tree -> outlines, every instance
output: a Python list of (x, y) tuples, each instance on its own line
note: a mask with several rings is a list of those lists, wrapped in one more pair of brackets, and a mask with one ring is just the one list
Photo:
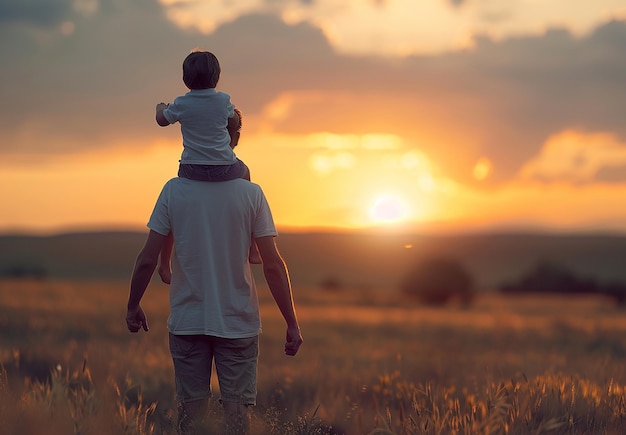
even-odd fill
[(442, 306), (456, 299), (466, 306), (472, 303), (475, 294), (474, 281), (471, 275), (461, 263), (449, 258), (432, 258), (421, 262), (413, 269), (407, 275), (400, 285), (401, 291), (409, 297), (425, 305)]

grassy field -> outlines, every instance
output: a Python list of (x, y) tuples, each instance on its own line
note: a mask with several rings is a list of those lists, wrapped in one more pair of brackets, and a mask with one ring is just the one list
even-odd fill
[[(259, 394), (252, 421), (255, 434), (517, 434), (538, 433), (561, 434), (626, 434), (626, 313), (602, 298), (572, 298), (504, 297), (493, 294), (479, 296), (471, 308), (448, 307), (440, 309), (412, 306), (395, 292), (326, 291), (315, 288), (294, 289), (305, 342), (295, 359), (282, 355), (284, 326), (266, 288), (261, 288), (263, 328), (259, 366)], [(152, 329), (147, 333), (129, 334), (124, 322), (127, 283), (117, 281), (6, 281), (0, 281), (0, 419), (3, 434), (174, 434), (175, 407), (172, 366), (167, 344), (167, 287), (155, 283), (147, 290), (144, 305)], [(205, 426), (206, 433), (217, 433), (221, 416), (218, 404), (213, 402)]]

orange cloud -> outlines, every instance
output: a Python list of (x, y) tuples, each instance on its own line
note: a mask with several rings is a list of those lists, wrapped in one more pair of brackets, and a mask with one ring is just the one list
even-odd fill
[(549, 138), (538, 155), (522, 167), (519, 174), (522, 179), (532, 179), (553, 182), (569, 182), (573, 183), (592, 182), (602, 168), (626, 165), (626, 143), (620, 142), (613, 134), (603, 133), (587, 133), (569, 130), (558, 133)]

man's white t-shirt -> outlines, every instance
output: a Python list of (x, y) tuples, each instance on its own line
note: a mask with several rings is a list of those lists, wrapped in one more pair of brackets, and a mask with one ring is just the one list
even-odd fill
[(178, 97), (163, 111), (163, 115), (170, 124), (180, 122), (183, 141), (183, 150), (180, 163), (187, 164), (220, 165), (229, 165), (235, 163), (236, 159), (235, 153), (230, 146), (230, 136), (227, 129), (228, 119), (234, 116), (234, 106), (231, 102), (228, 94), (211, 89), (190, 90), (186, 95)]
[(219, 182), (195, 181), (183, 178), (173, 178), (164, 185), (147, 226), (159, 234), (166, 235), (172, 232), (174, 237), (174, 251), (172, 257), (172, 281), (170, 287), (170, 314), (167, 327), (171, 333), (181, 335), (203, 334), (226, 338), (243, 338), (258, 335), (261, 327), (256, 287), (248, 260), (249, 250), (252, 238), (277, 235), (270, 209), (260, 186), (242, 179)]

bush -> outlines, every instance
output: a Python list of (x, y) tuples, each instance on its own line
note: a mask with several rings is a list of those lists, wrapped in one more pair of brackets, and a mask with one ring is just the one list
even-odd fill
[(500, 287), (500, 291), (505, 293), (528, 292), (551, 293), (570, 293), (587, 294), (594, 293), (598, 290), (598, 286), (595, 280), (585, 277), (579, 276), (562, 266), (548, 261), (543, 261), (536, 264), (531, 270), (521, 277), (517, 282), (505, 284)]
[(623, 307), (626, 306), (626, 284), (619, 282), (611, 282), (601, 286), (599, 292), (606, 295), (614, 300), (616, 304)]
[(519, 278), (516, 282), (502, 284), (498, 290), (503, 293), (530, 293), (581, 294), (598, 294), (607, 296), (613, 299), (617, 305), (626, 306), (626, 284), (622, 282), (616, 281), (605, 283), (601, 283), (593, 278), (579, 275), (572, 272), (563, 266), (546, 261), (543, 261), (538, 263), (524, 275)]
[(34, 265), (20, 264), (14, 264), (0, 271), (0, 277), (11, 278), (16, 278), (21, 279), (26, 278), (43, 279), (48, 275), (46, 270), (43, 266), (32, 264)]
[(329, 276), (325, 278), (320, 282), (320, 287), (324, 290), (328, 291), (335, 292), (339, 291), (342, 287), (342, 282), (337, 278), (333, 276)]
[(456, 260), (445, 258), (434, 258), (423, 261), (410, 271), (400, 286), (403, 293), (409, 297), (425, 305), (442, 306), (454, 300), (458, 300), (464, 305), (470, 305), (475, 295), (473, 278), (467, 270)]

